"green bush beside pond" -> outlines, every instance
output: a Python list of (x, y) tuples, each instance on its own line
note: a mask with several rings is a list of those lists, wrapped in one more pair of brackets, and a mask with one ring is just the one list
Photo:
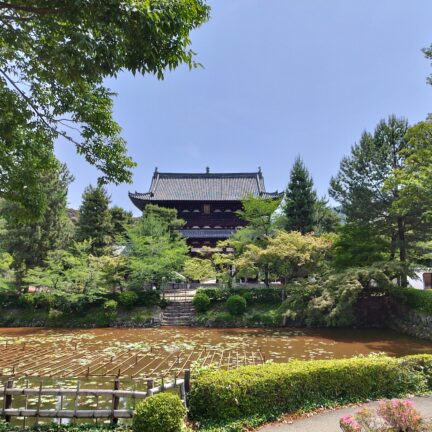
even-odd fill
[[(205, 310), (197, 308), (197, 314), (195, 320), (197, 324), (201, 325), (223, 327), (244, 327), (269, 326), (273, 327), (280, 326), (282, 322), (282, 316), (278, 310), (282, 301), (282, 288), (263, 288), (259, 287), (255, 288), (234, 288), (230, 289), (218, 288), (206, 288), (202, 287), (197, 290), (195, 298), (204, 295), (210, 299), (210, 306)], [(240, 307), (228, 305), (232, 300), (229, 301), (230, 297), (236, 297), (235, 303), (241, 303)]]
[(395, 296), (405, 302), (408, 307), (417, 311), (427, 314), (432, 315), (432, 290), (421, 290), (413, 288), (395, 288)]
[(243, 288), (241, 287), (228, 289), (222, 288), (209, 288), (201, 287), (197, 289), (197, 293), (205, 293), (210, 298), (211, 302), (224, 302), (232, 295), (239, 295), (245, 298), (249, 304), (258, 303), (265, 303), (274, 304), (281, 303), (282, 299), (282, 293), (283, 289), (282, 287), (268, 288), (261, 287), (253, 288)]
[(135, 414), (133, 418), (133, 432), (181, 432), (184, 428), (184, 422), (186, 415), (186, 409), (183, 403), (178, 396), (171, 393), (160, 393), (146, 399), (137, 405)]
[(294, 361), (284, 364), (273, 363), (256, 366), (247, 366), (234, 370), (224, 371), (220, 370), (203, 373), (194, 380), (189, 398), (191, 418), (203, 422), (225, 422), (253, 416), (271, 416), (303, 410), (307, 411), (318, 407), (374, 399), (397, 397), (410, 393), (423, 393), (432, 390), (432, 355), (420, 355), (401, 358), (380, 357), (382, 356), (336, 360)]
[(199, 292), (194, 296), (193, 300), (193, 304), (198, 312), (205, 312), (209, 309), (211, 301), (209, 297), (204, 293), (203, 292)]

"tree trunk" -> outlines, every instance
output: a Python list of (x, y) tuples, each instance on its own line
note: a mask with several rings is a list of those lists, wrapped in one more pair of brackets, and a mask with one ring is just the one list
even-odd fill
[(264, 272), (264, 282), (266, 287), (269, 288), (270, 284), (269, 279), (269, 270), (267, 266), (266, 265)]
[[(398, 236), (399, 254), (400, 262), (404, 264), (407, 260), (406, 242), (405, 233), (405, 220), (403, 216), (398, 216), (397, 220), (398, 228)], [(407, 275), (403, 274), (401, 278), (401, 285), (405, 287), (408, 285)]]

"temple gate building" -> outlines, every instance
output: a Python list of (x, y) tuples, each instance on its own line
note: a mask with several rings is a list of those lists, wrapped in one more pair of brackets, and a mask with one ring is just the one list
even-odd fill
[(208, 167), (205, 173), (162, 173), (156, 169), (152, 178), (149, 191), (144, 193), (129, 193), (130, 200), (143, 212), (147, 204), (154, 204), (162, 207), (175, 208), (178, 212), (179, 217), (186, 221), (186, 225), (180, 232), (186, 239), (192, 250), (205, 246), (214, 247), (218, 241), (226, 239), (232, 235), (236, 229), (245, 226), (246, 222), (237, 216), (236, 211), (242, 208), (241, 200), (250, 195), (272, 199), (279, 198), (283, 194), (276, 192), (266, 192), (263, 175), (260, 168), (257, 172), (247, 173), (211, 173)]

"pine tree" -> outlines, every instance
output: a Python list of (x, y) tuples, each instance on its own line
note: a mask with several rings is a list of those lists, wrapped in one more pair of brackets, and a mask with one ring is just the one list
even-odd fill
[(123, 236), (126, 232), (127, 226), (133, 222), (133, 217), (132, 212), (124, 210), (123, 208), (117, 206), (113, 206), (110, 210), (112, 221), (113, 230), (112, 234), (115, 240), (118, 236)]
[(48, 252), (67, 247), (73, 235), (73, 227), (67, 215), (67, 196), (68, 186), (73, 179), (66, 166), (57, 162), (55, 169), (45, 172), (43, 177), (44, 181), (39, 186), (40, 191), (44, 196), (48, 205), (38, 220), (24, 223), (20, 217), (24, 209), (20, 204), (9, 201), (4, 201), (0, 212), (5, 221), (3, 230), (0, 234), (0, 242), (3, 248), (13, 256), (12, 268), (16, 270), (16, 281), (19, 286), (23, 277), (29, 268), (42, 265), (47, 256)]
[(317, 198), (316, 193), (313, 188), (313, 181), (307, 169), (299, 156), (295, 161), (290, 174), (290, 180), (285, 193), (285, 197), (283, 206), (283, 210), (286, 217), (286, 231), (298, 231), (304, 234), (313, 231), (314, 225), (314, 215)]
[(76, 237), (78, 241), (92, 240), (91, 253), (96, 256), (100, 256), (106, 253), (107, 247), (113, 244), (113, 226), (111, 213), (109, 209), (110, 199), (106, 190), (102, 187), (94, 187), (90, 185), (85, 190), (83, 194), (82, 201), (79, 211), (79, 217), (77, 227)]

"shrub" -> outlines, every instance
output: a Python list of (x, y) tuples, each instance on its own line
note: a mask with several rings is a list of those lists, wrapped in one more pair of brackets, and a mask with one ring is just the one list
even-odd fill
[(394, 291), (395, 296), (402, 298), (405, 301), (406, 305), (415, 310), (428, 314), (432, 314), (432, 290), (421, 290), (413, 288), (396, 288)]
[(138, 294), (133, 291), (125, 291), (121, 293), (120, 293), (118, 297), (118, 300), (120, 304), (126, 307), (131, 307), (137, 303), (138, 299)]
[(210, 298), (204, 293), (200, 292), (196, 294), (195, 295), (193, 299), (193, 304), (198, 312), (204, 312), (208, 310), (210, 305)]
[(186, 409), (179, 397), (171, 393), (160, 393), (153, 396), (149, 397), (137, 405), (136, 413), (133, 419), (133, 428), (134, 432), (181, 432), (184, 425), (184, 419), (186, 415)]
[(99, 314), (102, 316), (97, 317), (97, 320), (100, 325), (107, 325), (112, 321), (116, 319), (117, 315), (117, 308), (118, 304), (117, 301), (113, 300), (106, 300), (103, 305), (103, 310), (104, 310), (103, 314)]
[(209, 372), (201, 375), (194, 380), (189, 397), (191, 418), (201, 421), (228, 421), (256, 415), (275, 415), (303, 410), (310, 410), (316, 407), (373, 399), (396, 397), (408, 393), (420, 393), (432, 389), (432, 381), (429, 375), (432, 368), (432, 355), (419, 355), (399, 359), (387, 357), (371, 357), (334, 360), (292, 361), (286, 364), (278, 363), (241, 367), (235, 370)]
[(250, 288), (233, 288), (229, 289), (223, 288), (207, 288), (199, 287), (196, 293), (205, 293), (210, 298), (211, 302), (217, 302), (226, 301), (230, 295), (236, 294), (245, 297), (248, 303), (268, 303), (277, 304), (281, 302), (283, 288), (264, 288), (260, 287)]
[(118, 304), (117, 301), (113, 300), (108, 300), (104, 302), (103, 307), (105, 311), (109, 313), (111, 312), (115, 312), (117, 309)]
[(158, 305), (161, 300), (160, 290), (153, 290), (151, 291), (145, 291), (140, 293), (139, 296), (138, 303), (143, 306), (150, 307)]
[(168, 306), (169, 302), (170, 301), (164, 298), (162, 298), (161, 300), (160, 298), (159, 304), (160, 308), (164, 309)]
[(63, 312), (59, 310), (51, 308), (49, 311), (48, 316), (49, 319), (56, 320), (62, 317), (63, 316)]
[(247, 304), (246, 299), (243, 297), (239, 295), (231, 295), (227, 300), (225, 305), (229, 312), (233, 315), (241, 315), (245, 312)]

